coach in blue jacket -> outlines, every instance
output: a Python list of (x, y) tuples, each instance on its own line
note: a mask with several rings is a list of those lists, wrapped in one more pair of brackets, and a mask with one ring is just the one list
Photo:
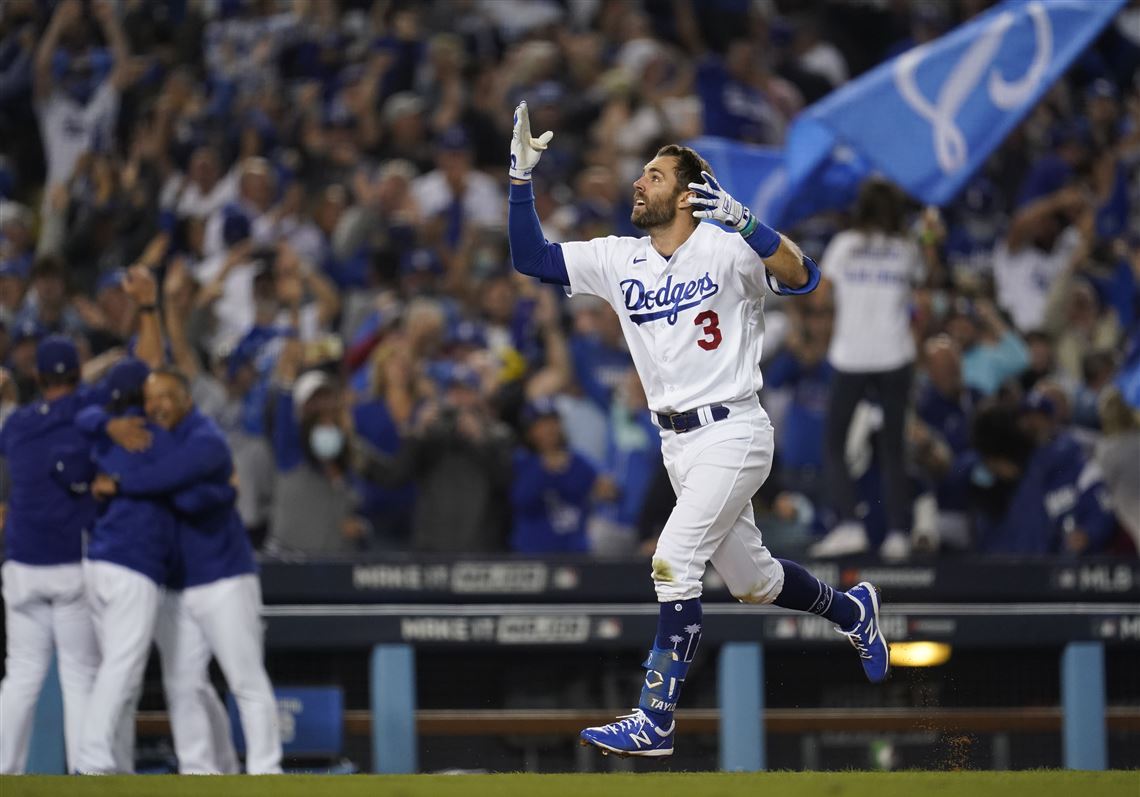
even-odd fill
[[(246, 771), (252, 774), (280, 773), (281, 747), (275, 698), (262, 660), (261, 598), (251, 544), (234, 506), (215, 508), (178, 522), (177, 566), (180, 570), (181, 599), (172, 613), (170, 631), (189, 654), (203, 638), (218, 661), (237, 703), (247, 746)], [(175, 369), (155, 368), (143, 387), (147, 419), (170, 434), (175, 444), (170, 452), (152, 461), (150, 467), (117, 475), (101, 474), (93, 488), (96, 494), (141, 497), (170, 495), (199, 483), (230, 479), (233, 473), (232, 456), (221, 431), (213, 422), (194, 409), (187, 379)], [(176, 747), (209, 732), (208, 718), (201, 712), (170, 705)], [(178, 670), (164, 671), (164, 680), (178, 679)], [(167, 690), (168, 700), (179, 699), (177, 690)]]
[[(90, 534), (84, 566), (84, 579), (102, 658), (87, 704), (79, 752), (79, 770), (86, 773), (133, 772), (133, 745), (116, 744), (116, 731), (133, 721), (133, 707), (139, 692), (154, 632), (163, 587), (169, 578), (175, 557), (177, 513), (194, 516), (218, 506), (232, 506), (237, 493), (225, 479), (215, 482), (199, 482), (165, 496), (116, 496), (102, 503)], [(105, 385), (112, 400), (108, 407), (92, 406), (80, 411), (75, 424), (95, 442), (88, 462), (59, 460), (56, 469), (77, 471), (69, 480), (80, 483), (91, 478), (77, 475), (84, 466), (119, 477), (153, 467), (155, 462), (175, 451), (176, 445), (170, 433), (150, 423), (146, 428), (151, 443), (141, 452), (129, 451), (106, 436), (105, 429), (114, 416), (141, 418), (141, 390), (150, 370), (142, 361), (127, 357), (110, 371)], [(104, 492), (96, 485), (92, 489), (101, 496)]]

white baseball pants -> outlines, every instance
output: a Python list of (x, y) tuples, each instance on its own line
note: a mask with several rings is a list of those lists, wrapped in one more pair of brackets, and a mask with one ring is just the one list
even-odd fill
[(653, 577), (659, 603), (700, 597), (706, 565), (711, 562), (737, 600), (749, 603), (772, 603), (783, 587), (783, 569), (763, 544), (761, 534), (755, 523), (751, 500), (771, 471), (774, 448), (774, 432), (771, 422), (756, 399), (728, 404), (730, 417), (684, 433), (662, 430), (662, 454), (678, 501), (660, 536), (653, 560)]
[(55, 649), (58, 654), (59, 672), (63, 700), (65, 745), (69, 769), (75, 771), (86, 701), (99, 664), (98, 649), (90, 612), (85, 595), (82, 567), (79, 563), (53, 566), (32, 566), (8, 560), (0, 569), (5, 612), (7, 647), (4, 678), (0, 686), (0, 774), (20, 774), (25, 771), (34, 711)]
[(150, 579), (129, 568), (109, 562), (87, 560), (84, 564), (84, 577), (102, 659), (87, 703), (79, 754), (78, 769), (86, 774), (133, 772), (132, 750), (129, 755), (122, 744), (124, 723), (133, 721), (133, 714), (150, 650), (161, 593), (160, 587)]
[[(171, 605), (170, 630), (173, 637), (164, 640), (164, 675), (175, 743), (182, 771), (184, 752), (191, 763), (186, 766), (213, 768), (225, 763), (210, 759), (210, 754), (201, 745), (203, 735), (215, 740), (208, 711), (201, 708), (202, 659), (211, 651), (218, 661), (228, 686), (236, 701), (246, 742), (246, 771), (250, 774), (280, 774), (282, 753), (275, 696), (263, 663), (263, 639), (260, 585), (256, 574), (247, 574), (185, 589), (180, 600)], [(194, 687), (188, 689), (178, 688), (180, 675), (184, 673)]]
[(230, 730), (228, 715), (209, 677), (209, 664), (213, 656), (209, 643), (198, 624), (185, 617), (181, 591), (169, 590), (165, 595), (160, 608), (155, 638), (159, 651), (165, 692), (179, 774), (237, 774), (240, 769)]

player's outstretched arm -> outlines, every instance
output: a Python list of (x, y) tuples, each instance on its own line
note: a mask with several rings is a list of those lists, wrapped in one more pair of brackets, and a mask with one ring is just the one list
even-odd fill
[[(757, 219), (751, 211), (722, 188), (713, 175), (702, 171), (703, 183), (690, 183), (688, 187), (694, 194), (689, 203), (696, 208), (692, 214), (698, 218), (715, 220), (738, 232), (763, 261), (768, 277), (769, 285), (779, 294), (802, 294), (811, 292), (818, 285), (821, 275), (818, 267), (812, 259), (805, 256), (794, 242)], [(771, 285), (774, 277), (780, 286)]]
[(548, 242), (544, 237), (534, 204), (534, 196), (530, 175), (554, 134), (550, 131), (535, 139), (531, 134), (527, 104), (523, 100), (515, 110), (509, 170), (510, 180), (508, 215), (508, 235), (513, 265), (519, 272), (550, 283), (569, 286), (569, 279), (560, 245)]

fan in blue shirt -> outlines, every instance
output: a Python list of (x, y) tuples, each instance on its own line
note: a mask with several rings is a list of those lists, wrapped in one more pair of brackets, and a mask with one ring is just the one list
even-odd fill
[(608, 480), (599, 480), (596, 470), (584, 458), (567, 448), (560, 421), (552, 401), (545, 400), (532, 403), (524, 410), (523, 420), (528, 448), (517, 452), (514, 459), (511, 498), (514, 515), (511, 542), (512, 550), (523, 553), (585, 552), (589, 550), (587, 527), (593, 496), (599, 492), (611, 494), (615, 492)]

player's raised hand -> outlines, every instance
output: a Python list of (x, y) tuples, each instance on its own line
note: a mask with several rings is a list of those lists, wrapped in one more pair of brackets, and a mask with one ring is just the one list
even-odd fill
[(724, 190), (713, 176), (707, 172), (700, 172), (705, 183), (689, 183), (688, 187), (694, 194), (689, 203), (694, 207), (693, 216), (702, 219), (710, 219), (720, 222), (737, 231), (743, 231), (752, 217), (749, 209)]
[(510, 166), (509, 173), (511, 178), (521, 180), (530, 180), (534, 168), (553, 136), (553, 131), (547, 131), (537, 138), (532, 137), (527, 103), (524, 99), (516, 108), (514, 115), (514, 124), (511, 145)]

